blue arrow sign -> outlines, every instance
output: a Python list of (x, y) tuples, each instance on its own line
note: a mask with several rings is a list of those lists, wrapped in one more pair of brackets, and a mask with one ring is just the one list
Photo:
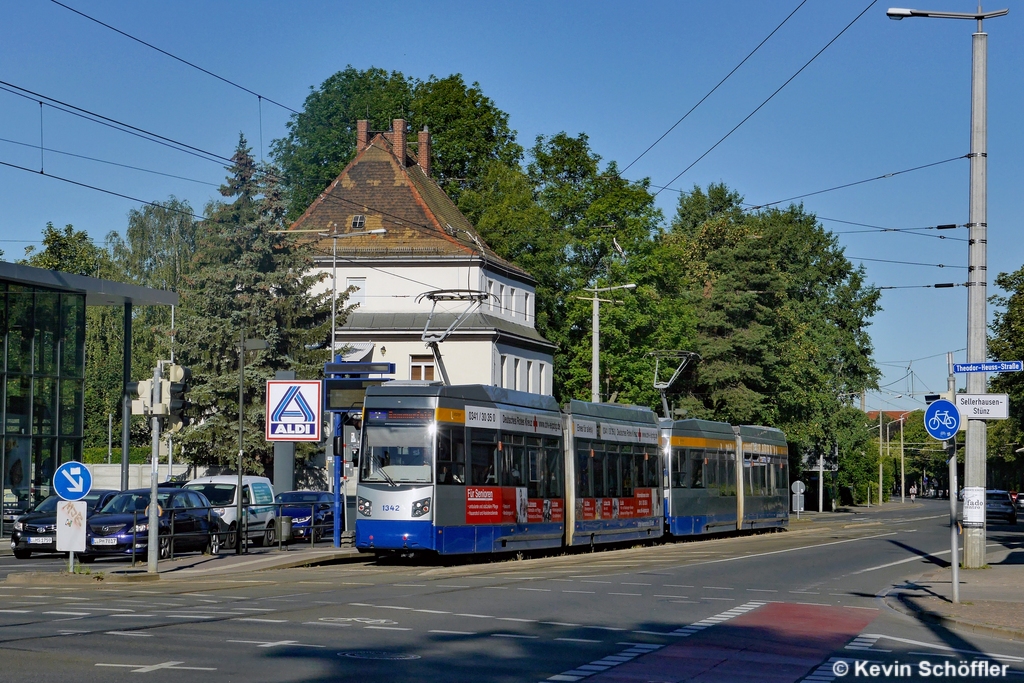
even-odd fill
[(71, 501), (81, 500), (88, 494), (92, 486), (92, 476), (90, 472), (82, 463), (73, 461), (62, 464), (56, 471), (53, 480), (53, 489), (61, 499)]
[(954, 364), (953, 369), (954, 373), (1000, 372), (1019, 372), (1024, 371), (1024, 361), (1000, 361), (996, 362)]
[(951, 401), (941, 399), (930, 404), (924, 413), (924, 422), (927, 433), (934, 438), (943, 441), (952, 438), (958, 431), (960, 424), (960, 415), (958, 409)]

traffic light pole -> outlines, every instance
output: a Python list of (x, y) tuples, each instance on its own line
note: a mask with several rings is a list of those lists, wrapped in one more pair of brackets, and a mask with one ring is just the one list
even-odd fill
[[(159, 520), (158, 497), (158, 471), (159, 455), (160, 417), (154, 412), (151, 417), (152, 443), (152, 460), (150, 490), (150, 502), (148, 508), (148, 536), (147, 573), (156, 575), (159, 556)], [(161, 389), (162, 361), (158, 361), (154, 371), (152, 390), (152, 405), (155, 409), (161, 402)], [(133, 531), (133, 544), (135, 535)]]

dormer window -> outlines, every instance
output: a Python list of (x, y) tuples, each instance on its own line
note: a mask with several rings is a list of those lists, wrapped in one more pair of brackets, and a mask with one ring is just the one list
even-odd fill
[(352, 217), (351, 228), (360, 230), (365, 227), (365, 215), (355, 215)]

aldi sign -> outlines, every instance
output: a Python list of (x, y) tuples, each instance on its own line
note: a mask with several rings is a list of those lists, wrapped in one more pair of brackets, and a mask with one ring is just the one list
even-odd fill
[(322, 385), (321, 381), (277, 380), (268, 380), (266, 394), (266, 441), (321, 441), (322, 417), (322, 400), (321, 395)]

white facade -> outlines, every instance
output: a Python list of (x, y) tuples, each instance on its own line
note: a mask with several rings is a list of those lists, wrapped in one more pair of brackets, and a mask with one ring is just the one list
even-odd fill
[[(486, 267), (478, 261), (465, 258), (445, 258), (408, 260), (396, 259), (354, 264), (348, 257), (343, 261), (339, 259), (336, 270), (339, 307), (352, 307), (350, 312), (384, 314), (430, 314), (432, 303), (428, 300), (416, 301), (420, 294), (435, 289), (471, 289), (496, 295), (480, 307), (480, 312), (509, 323), (535, 335), (535, 291), (532, 285)], [(494, 329), (455, 331), (452, 338), (440, 344), (440, 349), (451, 384), (486, 384), (547, 395), (552, 393), (552, 355), (550, 344), (518, 343), (506, 334), (496, 341)], [(401, 330), (390, 326), (377, 332), (365, 330), (347, 330), (345, 325), (339, 325), (336, 344), (350, 348), (347, 359), (395, 363), (395, 379), (442, 379), (435, 367), (431, 352), (420, 338), (423, 328)], [(318, 260), (317, 272), (325, 276), (314, 288), (314, 293), (332, 293), (335, 274), (332, 259)], [(438, 304), (438, 313), (459, 314), (467, 303)], [(344, 303), (340, 298), (349, 287), (358, 287)]]

